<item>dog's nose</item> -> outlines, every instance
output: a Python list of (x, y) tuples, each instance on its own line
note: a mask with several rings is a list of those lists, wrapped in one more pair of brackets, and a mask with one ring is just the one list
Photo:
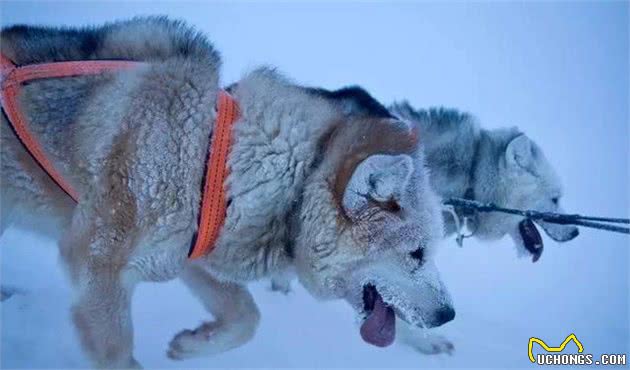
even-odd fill
[(447, 306), (440, 309), (436, 312), (436, 322), (437, 326), (444, 324), (454, 319), (455, 315), (455, 311), (452, 306)]

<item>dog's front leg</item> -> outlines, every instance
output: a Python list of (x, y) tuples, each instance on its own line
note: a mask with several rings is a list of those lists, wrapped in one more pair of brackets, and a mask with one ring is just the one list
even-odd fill
[(205, 322), (193, 330), (184, 330), (176, 335), (170, 343), (167, 355), (173, 359), (182, 359), (223, 352), (239, 346), (250, 340), (255, 333), (260, 319), (260, 313), (251, 295), (245, 286), (230, 282), (219, 281), (201, 266), (191, 263), (185, 269), (180, 276), (194, 295), (198, 297), (205, 307), (214, 317), (213, 321)]

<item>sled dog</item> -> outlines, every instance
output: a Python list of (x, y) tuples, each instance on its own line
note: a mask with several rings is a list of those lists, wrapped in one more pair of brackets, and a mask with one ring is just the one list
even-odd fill
[(18, 66), (60, 61), (111, 60), (143, 61), (143, 65), (120, 72), (32, 81), (25, 85), (19, 98), (30, 127), (51, 162), (81, 196), (76, 204), (59, 188), (25, 150), (4, 115), (1, 124), (1, 230), (12, 224), (37, 230), (59, 240), (60, 257), (77, 292), (71, 315), (84, 350), (97, 368), (136, 367), (130, 309), (134, 287), (141, 281), (163, 281), (179, 277), (215, 318), (192, 330), (183, 330), (171, 340), (168, 351), (170, 358), (181, 359), (225, 351), (243, 344), (254, 335), (260, 314), (246, 286), (250, 281), (292, 270), (310, 293), (321, 299), (345, 299), (363, 319), (359, 333), (369, 343), (384, 347), (394, 340), (396, 317), (414, 326), (434, 327), (453, 319), (455, 312), (432, 259), (435, 243), (442, 238), (442, 216), (438, 198), (431, 189), (421, 147), (424, 137), (411, 126), (377, 107), (363, 106), (361, 89), (348, 89), (342, 94), (297, 85), (270, 67), (257, 69), (230, 86), (229, 93), (238, 104), (240, 116), (232, 127), (232, 145), (227, 161), (230, 172), (224, 185), (227, 196), (226, 218), (212, 252), (192, 261), (187, 254), (198, 225), (201, 191), (208, 149), (213, 132), (221, 60), (218, 53), (205, 37), (181, 22), (149, 17), (84, 29), (13, 26), (1, 30), (0, 52)]

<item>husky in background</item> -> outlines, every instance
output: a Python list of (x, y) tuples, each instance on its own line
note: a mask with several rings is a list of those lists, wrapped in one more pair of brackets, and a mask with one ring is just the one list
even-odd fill
[[(394, 103), (390, 108), (393, 114), (418, 126), (422, 137), (421, 141), (431, 175), (431, 186), (442, 199), (456, 197), (492, 203), (508, 208), (529, 209), (544, 212), (564, 212), (560, 204), (563, 193), (563, 188), (559, 177), (539, 146), (515, 127), (491, 130), (482, 129), (471, 115), (453, 109), (437, 108), (426, 110), (416, 110), (408, 102)], [(496, 240), (508, 235), (512, 238), (519, 255), (531, 255), (534, 262), (538, 260), (543, 250), (543, 242), (536, 225), (520, 216), (495, 213), (475, 213), (466, 216), (474, 236), (482, 240)], [(549, 237), (558, 242), (566, 242), (578, 236), (579, 232), (575, 226), (553, 224), (542, 221), (535, 221)], [(444, 216), (447, 236), (457, 231), (454, 214), (446, 212)]]
[[(394, 103), (389, 109), (392, 113), (418, 127), (422, 145), (430, 172), (431, 186), (442, 199), (456, 197), (494, 203), (504, 207), (563, 213), (560, 203), (563, 191), (561, 181), (539, 146), (516, 128), (488, 130), (481, 128), (472, 116), (454, 109), (436, 108), (425, 110), (416, 110), (408, 102)], [(467, 217), (474, 237), (484, 240), (497, 240), (508, 234), (512, 239), (519, 255), (530, 255), (535, 263), (543, 252), (543, 240), (534, 223), (522, 217), (497, 213), (483, 213), (461, 214), (456, 209), (456, 214), (444, 211), (445, 231), (447, 236), (458, 231), (455, 217)], [(445, 338), (434, 334), (422, 334), (403, 324), (400, 337), (403, 342), (426, 354), (451, 353), (455, 347)], [(536, 221), (549, 237), (558, 242), (565, 242), (577, 237), (579, 233), (577, 227)]]
[(435, 327), (453, 319), (455, 313), (432, 259), (435, 244), (443, 237), (440, 204), (431, 187), (415, 132), (407, 123), (360, 103), (362, 92), (336, 94), (297, 85), (271, 69), (257, 69), (229, 88), (240, 107), (240, 118), (234, 123), (232, 148), (228, 160), (231, 171), (226, 183), (228, 203), (226, 220), (213, 252), (196, 261), (186, 259), (197, 225), (201, 187), (219, 83), (220, 55), (205, 38), (184, 24), (163, 18), (141, 18), (94, 28), (80, 29), (15, 26), (2, 30), (0, 52), (18, 65), (71, 60), (108, 59), (143, 61), (147, 64), (131, 70), (100, 75), (33, 81), (24, 86), (20, 101), (30, 126), (56, 168), (82, 196), (76, 205), (29, 156), (3, 115), (1, 126), (1, 230), (12, 224), (43, 232), (59, 240), (61, 259), (77, 292), (71, 315), (83, 347), (95, 366), (107, 368), (139, 367), (133, 356), (133, 334), (130, 309), (134, 287), (141, 281), (165, 281), (179, 276), (215, 318), (193, 330), (180, 331), (169, 344), (168, 357), (179, 359), (220, 352), (242, 345), (254, 335), (260, 314), (246, 286), (249, 281), (293, 270), (309, 292), (320, 299), (345, 299), (364, 320), (359, 331), (366, 342), (383, 347), (394, 341), (396, 317), (413, 326)]

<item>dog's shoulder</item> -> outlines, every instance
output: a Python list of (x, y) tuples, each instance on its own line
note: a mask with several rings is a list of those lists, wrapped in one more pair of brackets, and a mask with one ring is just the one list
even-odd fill
[(2, 53), (18, 65), (61, 61), (110, 59), (115, 60), (150, 61), (161, 61), (176, 57), (204, 60), (218, 66), (220, 62), (219, 55), (209, 41), (201, 34), (183, 22), (172, 20), (166, 17), (137, 17), (130, 20), (114, 22), (97, 27), (86, 27), (80, 28), (15, 25), (2, 29), (0, 36)]

